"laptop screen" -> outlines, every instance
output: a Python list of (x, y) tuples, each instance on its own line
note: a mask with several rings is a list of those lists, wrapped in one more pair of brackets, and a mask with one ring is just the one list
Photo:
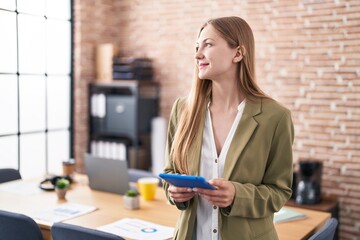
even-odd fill
[(127, 161), (121, 160), (117, 160), (93, 156), (85, 152), (84, 159), (86, 172), (88, 176), (90, 188), (96, 190), (122, 194), (122, 195), (126, 193), (126, 191), (130, 189), (129, 184), (129, 179)]

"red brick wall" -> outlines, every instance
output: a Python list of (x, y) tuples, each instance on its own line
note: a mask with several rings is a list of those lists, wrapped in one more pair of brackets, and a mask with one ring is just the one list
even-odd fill
[(93, 82), (96, 76), (95, 67), (95, 45), (105, 43), (111, 43), (116, 46), (119, 45), (116, 36), (120, 28), (115, 21), (117, 13), (113, 0), (91, 0), (87, 1), (81, 0), (74, 0), (74, 5), (73, 9), (74, 15), (73, 19), (74, 23), (74, 41), (73, 46), (74, 56), (74, 103), (74, 145), (75, 159), (77, 159), (77, 170), (83, 173), (83, 165), (82, 161), (83, 153), (87, 150), (88, 118), (88, 83)]
[(168, 117), (173, 101), (188, 92), (192, 79), (195, 40), (200, 26), (207, 18), (230, 15), (242, 16), (252, 27), (256, 39), (257, 61), (257, 79), (264, 90), (292, 110), (295, 125), (296, 137), (294, 145), (295, 161), (301, 158), (310, 158), (319, 160), (324, 162), (322, 191), (325, 195), (337, 197), (340, 203), (340, 229), (341, 239), (360, 239), (360, 78), (360, 2), (356, 0), (351, 1), (335, 0), (304, 0), (300, 1), (288, 0), (272, 1), (268, 0), (256, 1), (187, 0), (179, 1), (131, 0), (74, 0), (75, 50), (74, 82), (75, 92), (74, 110), (75, 122), (75, 158), (80, 159), (86, 148), (87, 136), (87, 83), (95, 80), (95, 57), (94, 50), (97, 43), (112, 42), (124, 53), (135, 56), (146, 56), (153, 59), (155, 70), (155, 80), (161, 84), (161, 116)]

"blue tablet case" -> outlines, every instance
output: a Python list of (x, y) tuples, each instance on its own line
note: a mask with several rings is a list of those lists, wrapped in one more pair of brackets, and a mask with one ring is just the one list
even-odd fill
[(208, 183), (205, 178), (204, 178), (200, 176), (182, 175), (178, 174), (170, 174), (163, 173), (159, 174), (159, 177), (163, 179), (174, 186), (181, 187), (200, 188), (216, 190), (216, 188)]

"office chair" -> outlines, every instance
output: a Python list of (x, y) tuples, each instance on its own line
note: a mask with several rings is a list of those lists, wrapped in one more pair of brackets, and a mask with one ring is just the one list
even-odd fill
[[(129, 180), (130, 182), (134, 182), (136, 183), (138, 179), (142, 178), (143, 177), (158, 177), (149, 172), (144, 170), (136, 169), (129, 168), (128, 171), (129, 176)], [(162, 186), (162, 182), (160, 180), (159, 182), (159, 186)]]
[(0, 210), (0, 239), (22, 240), (26, 239), (37, 240), (44, 240), (40, 229), (36, 222), (31, 218), (25, 215), (6, 211)]
[(94, 229), (87, 228), (75, 225), (58, 222), (53, 225), (51, 229), (51, 233), (52, 237), (53, 240), (104, 240), (124, 240), (122, 237), (109, 233), (101, 231)]
[(0, 183), (9, 182), (7, 181), (17, 180), (22, 178), (19, 171), (15, 169), (9, 168), (2, 168), (4, 169), (0, 169)]
[(326, 221), (323, 227), (308, 239), (309, 240), (333, 240), (336, 230), (338, 224), (338, 220), (334, 218), (330, 218), (330, 219)]

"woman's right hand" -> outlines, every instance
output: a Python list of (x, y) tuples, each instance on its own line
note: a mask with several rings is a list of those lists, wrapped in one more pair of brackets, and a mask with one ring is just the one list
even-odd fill
[(169, 185), (168, 190), (168, 194), (170, 198), (174, 201), (179, 203), (188, 201), (189, 200), (195, 196), (193, 195), (197, 194), (191, 190), (193, 189), (190, 188), (182, 187), (177, 187), (173, 185)]

